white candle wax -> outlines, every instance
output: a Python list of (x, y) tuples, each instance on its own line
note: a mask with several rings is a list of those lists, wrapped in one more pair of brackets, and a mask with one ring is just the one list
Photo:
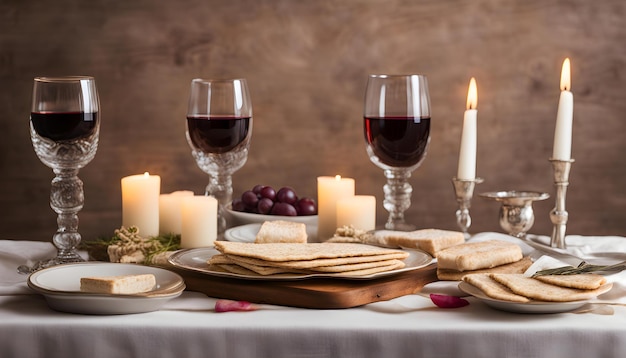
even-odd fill
[(467, 109), (464, 114), (462, 133), (457, 174), (457, 179), (467, 180), (471, 180), (475, 179), (476, 173), (477, 132), (477, 91), (475, 79), (472, 78), (469, 86), (467, 102)]
[(571, 87), (570, 70), (569, 58), (566, 58), (563, 64), (561, 76), (561, 92), (558, 107), (556, 124), (554, 138), (554, 143), (552, 159), (565, 160), (570, 160), (571, 158), (572, 135), (573, 117), (573, 106), (574, 104), (573, 95), (570, 91)]
[(333, 177), (327, 176), (317, 177), (318, 203), (318, 233), (317, 237), (319, 241), (324, 241), (332, 237), (337, 228), (336, 205), (338, 199), (355, 196), (355, 180), (351, 178), (342, 178), (339, 176)]
[(376, 226), (376, 199), (374, 196), (360, 195), (354, 195), (356, 196), (339, 199), (337, 202), (337, 224), (336, 222), (337, 227), (348, 226), (353, 226), (354, 228), (368, 231), (370, 230), (374, 230)]
[(184, 196), (182, 202), (181, 248), (192, 248), (213, 246), (217, 236), (217, 222), (218, 200), (211, 196)]
[(162, 234), (181, 234), (182, 218), (182, 198), (195, 195), (192, 191), (185, 191), (178, 191), (168, 194), (161, 194), (159, 198), (159, 232)]
[(159, 209), (160, 177), (156, 175), (150, 175), (147, 172), (142, 175), (134, 175), (125, 177), (121, 179), (122, 198), (122, 213), (123, 219), (121, 224), (125, 227), (136, 226), (142, 236), (157, 236), (159, 233)]

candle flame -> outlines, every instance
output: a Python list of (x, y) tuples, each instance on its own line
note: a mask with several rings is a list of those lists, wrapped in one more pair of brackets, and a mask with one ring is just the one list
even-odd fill
[(563, 63), (562, 68), (560, 84), (560, 89), (563, 91), (567, 91), (571, 89), (571, 78), (570, 59), (566, 58)]
[(336, 175), (335, 178), (336, 181), (340, 181), (341, 180), (341, 176), (340, 175)]
[(470, 81), (468, 92), (466, 109), (477, 109), (478, 96), (477, 89), (476, 81), (474, 77), (472, 77)]
[(145, 176), (146, 178), (150, 176), (149, 173), (150, 172), (145, 172), (144, 174), (144, 178)]

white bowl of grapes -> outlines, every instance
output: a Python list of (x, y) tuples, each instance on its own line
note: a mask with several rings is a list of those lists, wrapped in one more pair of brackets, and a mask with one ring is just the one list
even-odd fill
[(235, 197), (227, 210), (233, 219), (233, 226), (279, 220), (298, 222), (304, 223), (308, 226), (317, 226), (317, 204), (315, 200), (310, 197), (299, 197), (292, 187), (283, 187), (277, 190), (271, 186), (261, 185), (256, 185), (252, 189), (244, 191), (239, 197)]

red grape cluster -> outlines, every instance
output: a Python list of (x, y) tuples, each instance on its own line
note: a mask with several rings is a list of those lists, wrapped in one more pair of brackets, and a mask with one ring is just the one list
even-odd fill
[(305, 216), (317, 214), (317, 206), (315, 202), (312, 198), (306, 197), (298, 198), (294, 189), (287, 187), (283, 187), (277, 191), (270, 186), (256, 185), (252, 190), (248, 190), (243, 193), (240, 198), (233, 199), (232, 204), (233, 211), (246, 212), (267, 215), (292, 216)]

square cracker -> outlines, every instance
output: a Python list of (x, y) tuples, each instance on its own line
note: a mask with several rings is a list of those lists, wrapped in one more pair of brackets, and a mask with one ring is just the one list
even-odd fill
[(330, 265), (305, 267), (309, 265), (304, 265), (297, 269), (298, 265), (282, 265), (273, 262), (268, 266), (266, 261), (258, 260), (235, 256), (227, 256), (232, 262), (248, 268), (254, 270), (252, 267), (264, 267), (268, 269), (284, 270), (292, 272), (334, 272), (338, 273), (359, 270), (369, 269), (383, 266), (396, 265), (400, 262), (403, 268), (404, 264), (402, 261), (394, 259), (358, 263)]
[(540, 281), (534, 278), (527, 277), (522, 274), (490, 274), (490, 277), (496, 281), (506, 286), (515, 293), (529, 298), (542, 301), (557, 302), (564, 302), (584, 300), (590, 299), (603, 292), (600, 288), (593, 290), (584, 290), (557, 286)]
[(490, 240), (488, 241), (466, 243), (450, 247), (439, 252), (436, 255), (438, 267), (444, 269), (453, 269), (459, 271), (475, 270), (494, 267), (522, 260), (523, 256), (520, 246), (510, 242), (498, 240)]
[(289, 268), (300, 269), (307, 269), (314, 270), (319, 267), (328, 267), (342, 265), (351, 265), (364, 263), (375, 262), (397, 259), (401, 259), (405, 258), (405, 253), (395, 253), (393, 254), (376, 255), (366, 256), (349, 257), (308, 260), (282, 261), (269, 261), (256, 258), (236, 255), (224, 255), (230, 260), (234, 260), (262, 266), (269, 266)]
[(482, 273), (524, 273), (532, 264), (530, 257), (525, 257), (520, 260), (515, 262), (498, 266), (491, 268), (466, 271), (461, 271), (450, 269), (437, 268), (437, 276), (440, 281), (453, 281), (462, 280), (466, 275)]
[(565, 287), (580, 289), (597, 289), (608, 281), (602, 276), (597, 274), (577, 274), (573, 275), (552, 275), (538, 276), (534, 278), (540, 281), (558, 286)]
[(400, 254), (405, 258), (409, 256), (408, 252), (394, 249), (390, 249), (360, 244), (342, 243), (309, 243), (305, 244), (297, 243), (270, 243), (261, 245), (257, 244), (222, 241), (216, 241), (215, 246), (219, 251), (225, 254), (256, 258), (268, 261), (274, 261), (279, 262), (286, 261), (309, 260), (328, 258), (340, 258), (349, 257), (370, 256), (388, 254)]
[(264, 221), (255, 238), (255, 243), (261, 244), (270, 243), (307, 243), (307, 238), (306, 225), (303, 223), (280, 220), (274, 221)]
[(491, 278), (488, 273), (477, 273), (475, 274), (469, 274), (463, 277), (463, 281), (464, 281), (478, 288), (491, 298), (514, 302), (524, 303), (531, 301), (526, 297), (513, 293), (510, 289)]
[(399, 247), (420, 249), (434, 255), (438, 252), (449, 247), (465, 243), (465, 238), (462, 232), (436, 229), (421, 229), (408, 232), (385, 230), (378, 231), (374, 233), (370, 240), (389, 247)]

